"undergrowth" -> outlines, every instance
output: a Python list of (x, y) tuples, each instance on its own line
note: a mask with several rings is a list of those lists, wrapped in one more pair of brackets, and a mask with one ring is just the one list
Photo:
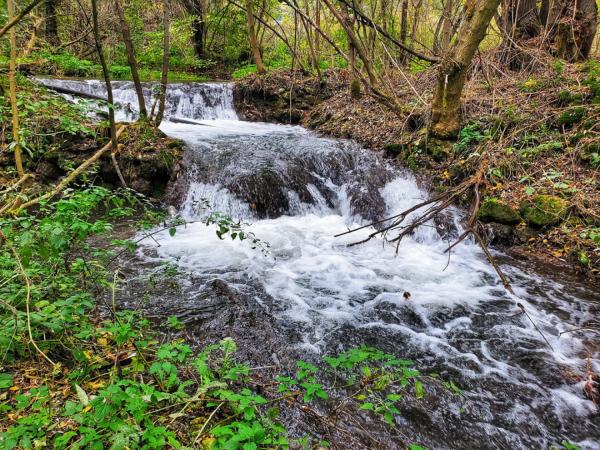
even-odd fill
[[(280, 408), (348, 400), (359, 410), (372, 413), (392, 427), (397, 427), (398, 401), (405, 396), (424, 397), (427, 383), (442, 383), (434, 378), (421, 376), (412, 362), (363, 346), (326, 358), (316, 365), (298, 360), (297, 370), (278, 376), (274, 383), (260, 387), (253, 368), (236, 360), (236, 343), (228, 338), (198, 350), (180, 339), (165, 339), (150, 322), (135, 311), (118, 309), (115, 300), (118, 278), (114, 263), (120, 252), (134, 250), (135, 242), (117, 239), (110, 245), (100, 245), (99, 236), (110, 234), (116, 221), (142, 214), (139, 226), (150, 229), (166, 219), (146, 206), (143, 200), (127, 190), (112, 191), (99, 187), (80, 187), (54, 202), (42, 204), (38, 211), (0, 219), (0, 348), (0, 448), (111, 449), (194, 448), (231, 449), (281, 448), (316, 445), (327, 448), (328, 443), (309, 436), (292, 437), (278, 418)], [(211, 214), (206, 222), (215, 226), (218, 236), (236, 239), (254, 238), (243, 231), (243, 225), (221, 214)], [(184, 223), (177, 219), (163, 225), (173, 235)], [(183, 326), (172, 316), (163, 327), (178, 330)], [(445, 384), (450, 391), (461, 392), (454, 384)]]

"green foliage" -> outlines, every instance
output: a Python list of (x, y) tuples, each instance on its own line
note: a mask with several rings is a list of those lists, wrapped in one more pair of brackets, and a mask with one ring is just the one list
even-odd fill
[(468, 123), (460, 130), (457, 142), (453, 146), (454, 151), (458, 154), (463, 154), (468, 150), (470, 146), (484, 142), (492, 138), (491, 132), (488, 128), (484, 128), (484, 123), (477, 121), (472, 121)]
[(248, 64), (246, 65), (241, 67), (235, 70), (232, 74), (232, 79), (237, 80), (242, 79), (248, 76), (257, 72), (257, 69), (255, 64)]
[[(55, 203), (40, 206), (42, 215), (35, 216), (26, 214), (11, 219), (0, 218), (0, 225), (5, 241), (0, 250), (0, 271), (3, 279), (13, 280), (0, 286), (0, 297), (11, 306), (10, 310), (2, 309), (3, 319), (0, 328), (0, 351), (4, 358), (10, 361), (33, 352), (27, 329), (28, 320), (31, 327), (32, 336), (42, 350), (52, 353), (74, 350), (68, 343), (82, 336), (91, 334), (92, 325), (86, 315), (94, 305), (90, 293), (77, 289), (81, 277), (85, 285), (93, 280), (89, 278), (98, 275), (97, 259), (105, 257), (107, 253), (96, 249), (93, 253), (86, 240), (91, 236), (111, 231), (110, 219), (129, 215), (133, 210), (124, 203), (122, 196), (114, 194), (103, 188), (96, 187), (73, 192)], [(99, 207), (109, 208), (104, 215), (92, 217)], [(29, 288), (24, 284), (19, 261), (28, 277)], [(85, 252), (77, 255), (70, 253), (75, 247)], [(85, 253), (97, 261), (86, 259)], [(29, 306), (25, 300), (29, 291)], [(17, 253), (19, 260), (14, 257), (13, 250)], [(27, 317), (27, 307), (32, 312)]]
[(46, 60), (46, 64), (51, 66), (51, 73), (57, 73), (65, 76), (78, 77), (88, 77), (93, 76), (100, 71), (100, 67), (91, 61), (79, 58), (69, 53), (60, 53), (56, 54), (48, 53), (42, 53), (36, 56), (38, 56)]
[[(75, 136), (86, 137), (95, 136), (95, 130), (86, 117), (85, 109), (89, 102), (75, 104), (68, 102), (62, 97), (51, 93), (45, 88), (31, 82), (24, 77), (18, 76), (19, 89), (17, 95), (17, 105), (19, 113), (20, 128), (19, 133), (21, 146), (28, 154), (30, 158), (36, 158), (61, 146)], [(11, 117), (9, 97), (0, 96), (0, 123), (11, 123)], [(6, 133), (5, 138), (10, 139), (12, 133)]]
[(594, 60), (590, 60), (585, 63), (583, 70), (587, 72), (587, 76), (583, 84), (589, 88), (591, 95), (591, 103), (596, 104), (600, 104), (600, 62)]

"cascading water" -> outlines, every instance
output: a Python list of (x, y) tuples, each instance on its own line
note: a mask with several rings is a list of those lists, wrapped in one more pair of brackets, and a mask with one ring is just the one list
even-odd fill
[[(477, 245), (467, 241), (453, 249), (451, 256), (444, 252), (459, 226), (460, 212), (451, 210), (444, 224), (429, 224), (403, 240), (397, 255), (394, 247), (377, 238), (358, 246), (346, 245), (363, 239), (372, 229), (334, 239), (334, 234), (404, 210), (427, 197), (411, 176), (351, 142), (321, 138), (303, 128), (238, 121), (232, 104), (229, 84), (176, 84), (169, 88), (167, 117), (182, 117), (201, 121), (201, 125), (164, 122), (164, 132), (187, 143), (187, 175), (179, 180), (186, 194), (180, 206), (180, 214), (190, 222), (203, 216), (203, 204), (252, 224), (246, 228), (271, 246), (266, 256), (247, 241), (221, 240), (201, 221), (186, 225), (173, 238), (166, 232), (158, 234), (139, 251), (146, 260), (172, 262), (204, 283), (218, 277), (257, 303), (264, 313), (295, 332), (289, 345), (308, 353), (327, 353), (363, 343), (418, 361), (422, 370), (441, 373), (465, 389), (462, 399), (442, 405), (432, 399), (408, 405), (397, 422), (407, 435), (432, 448), (548, 448), (566, 439), (584, 448), (600, 447), (600, 427), (595, 405), (583, 396), (581, 380), (568, 383), (566, 374), (600, 369), (595, 349), (584, 333), (563, 333), (586, 324), (599, 312), (599, 294), (574, 283), (564, 284), (531, 273), (523, 263), (498, 254), (517, 296), (508, 295)], [(115, 83), (116, 99), (134, 105), (135, 97), (130, 83)], [(102, 95), (103, 89), (99, 82), (62, 82), (74, 89)], [(187, 301), (201, 309), (203, 303), (192, 295)], [(525, 307), (527, 316), (516, 305), (517, 301)], [(551, 350), (540, 334), (540, 330), (550, 342)]]
[[(233, 108), (232, 85), (223, 83), (171, 83), (167, 89), (165, 113), (165, 118), (208, 119), (222, 119), (237, 120), (237, 115)], [(133, 83), (129, 81), (112, 81), (112, 87), (117, 121), (129, 121), (138, 117), (139, 113), (137, 98)], [(101, 80), (67, 80), (50, 78), (46, 79), (39, 78), (36, 81), (51, 89), (55, 87), (65, 88), (70, 90), (103, 98), (107, 95), (105, 85)], [(142, 83), (147, 108), (150, 112), (157, 97), (159, 84), (154, 83)], [(75, 100), (74, 96), (66, 96), (71, 100)]]

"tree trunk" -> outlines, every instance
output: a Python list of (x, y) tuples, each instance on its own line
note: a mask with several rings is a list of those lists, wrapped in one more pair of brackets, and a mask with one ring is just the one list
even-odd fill
[(584, 60), (589, 56), (597, 29), (598, 7), (595, 0), (553, 0), (548, 8), (548, 15), (546, 24), (547, 38), (547, 44), (551, 53), (557, 57), (572, 62)]
[(58, 34), (58, 27), (57, 8), (58, 0), (46, 0), (45, 5), (45, 31), (44, 35), (45, 39), (50, 46), (55, 47), (60, 46), (60, 40)]
[(206, 26), (205, 22), (206, 8), (203, 0), (183, 0), (182, 2), (184, 7), (189, 15), (193, 16), (192, 24), (193, 36), (193, 43), (196, 56), (200, 59), (204, 59), (206, 55), (205, 48)]
[[(16, 82), (16, 31), (14, 27), (9, 30), (10, 51), (9, 62), (9, 91), (12, 116), (12, 125), (13, 147), (15, 158), (15, 167), (20, 178), (24, 176), (24, 170), (22, 162), (22, 153), (20, 144), (19, 121), (16, 93), (17, 89)], [(9, 23), (15, 17), (14, 4), (14, 0), (7, 0), (7, 5), (8, 19)]]
[(502, 0), (502, 16), (499, 24), (503, 30), (504, 36), (504, 43), (508, 46), (513, 46), (513, 43), (532, 38), (540, 34), (542, 26), (536, 0)]
[(257, 72), (260, 74), (264, 74), (265, 70), (262, 59), (258, 42), (255, 28), (255, 24), (253, 4), (253, 0), (245, 0), (245, 5), (247, 20), (248, 33), (250, 46), (254, 61), (257, 68)]
[(110, 74), (104, 54), (100, 37), (98, 18), (97, 0), (91, 0), (92, 14), (92, 25), (95, 47), (101, 65), (107, 93), (108, 111), (110, 136), (111, 140), (111, 157), (115, 170), (120, 181), (123, 186), (127, 186), (116, 160), (116, 154), (118, 150), (118, 138), (114, 110), (114, 102)]
[[(536, 0), (502, 0), (501, 6), (502, 12), (497, 21), (503, 36), (503, 41), (500, 48), (501, 52), (501, 59), (514, 70), (521, 69), (532, 61), (531, 51), (527, 48), (532, 46), (532, 42), (527, 42), (541, 35), (542, 25)], [(539, 46), (539, 42), (534, 41), (533, 45)]]
[(500, 0), (468, 0), (465, 6), (465, 16), (457, 35), (457, 39), (448, 50), (438, 69), (437, 81), (431, 108), (431, 115), (430, 132), (433, 136), (445, 139), (455, 138), (460, 130), (461, 122), (461, 98), (468, 71), (473, 57), (479, 45), (485, 36), (488, 27), (499, 5)]
[[(408, 29), (408, 0), (402, 0), (401, 20), (400, 25), (400, 41), (403, 45), (407, 45)], [(401, 62), (406, 63), (408, 59), (408, 54), (404, 51), (402, 51), (401, 56)]]
[(162, 68), (160, 92), (159, 97), (159, 105), (155, 123), (159, 127), (163, 119), (165, 106), (166, 94), (168, 79), (170, 48), (170, 20), (168, 4), (168, 0), (163, 0), (163, 25), (164, 31)]
[(140, 115), (140, 119), (144, 120), (147, 116), (147, 113), (143, 91), (139, 77), (137, 63), (133, 44), (129, 27), (125, 17), (123, 9), (120, 0), (114, 0), (115, 6), (121, 29), (126, 50), (128, 62), (130, 67), (138, 101)]

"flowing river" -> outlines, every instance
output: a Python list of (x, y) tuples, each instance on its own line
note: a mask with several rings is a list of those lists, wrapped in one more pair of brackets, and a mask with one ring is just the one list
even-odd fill
[[(405, 406), (396, 421), (408, 438), (430, 448), (549, 448), (566, 440), (588, 449), (600, 448), (600, 422), (595, 405), (583, 395), (583, 376), (588, 368), (599, 372), (598, 347), (590, 333), (571, 332), (598, 317), (600, 301), (599, 289), (578, 283), (565, 275), (550, 273), (500, 253), (496, 254), (517, 295), (509, 296), (479, 247), (470, 240), (458, 245), (449, 256), (444, 251), (460, 232), (462, 212), (449, 210), (442, 219), (420, 228), (402, 241), (398, 251), (379, 237), (359, 246), (347, 246), (373, 232), (371, 228), (336, 238), (336, 234), (400, 212), (428, 197), (411, 174), (352, 142), (321, 137), (301, 127), (239, 121), (236, 115), (230, 84), (171, 84), (167, 100), (167, 119), (161, 127), (165, 133), (186, 142), (185, 170), (173, 191), (183, 193), (177, 206), (182, 217), (192, 222), (206, 216), (209, 211), (219, 211), (247, 223), (244, 229), (259, 238), (258, 248), (249, 240), (219, 239), (212, 228), (199, 221), (180, 229), (173, 238), (165, 231), (144, 242), (137, 257), (147, 264), (170, 262), (182, 272), (183, 293), (173, 298), (155, 298), (151, 310), (176, 312), (184, 322), (200, 321), (216, 335), (244, 335), (267, 360), (288, 352), (310, 359), (310, 355), (329, 354), (364, 343), (416, 361), (421, 371), (439, 373), (465, 389), (460, 398), (428, 396)], [(207, 315), (227, 315), (228, 307), (207, 308), (206, 286), (217, 281), (254, 311), (252, 326), (236, 320), (221, 320), (216, 331)], [(115, 82), (115, 100), (122, 105), (117, 116), (129, 120), (135, 115), (135, 94), (130, 82)], [(105, 96), (102, 83), (95, 81), (42, 80), (46, 83)], [(400, 444), (388, 439), (385, 448), (401, 448)], [(145, 91), (150, 105), (152, 92), (148, 84)], [(525, 307), (526, 315), (516, 306), (519, 301)]]

